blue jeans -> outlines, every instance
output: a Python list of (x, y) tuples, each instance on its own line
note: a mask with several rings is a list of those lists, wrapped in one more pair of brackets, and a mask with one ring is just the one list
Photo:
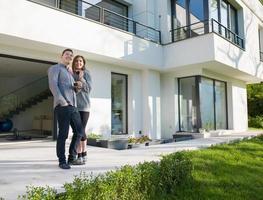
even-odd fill
[(69, 126), (71, 126), (74, 131), (69, 150), (69, 159), (75, 159), (77, 156), (77, 148), (82, 136), (84, 135), (84, 131), (82, 125), (80, 115), (76, 107), (72, 106), (57, 106), (55, 109), (55, 115), (57, 116), (59, 132), (58, 134), (57, 141), (56, 150), (58, 159), (60, 164), (65, 163), (66, 163), (65, 148), (65, 144), (67, 137), (68, 139)]

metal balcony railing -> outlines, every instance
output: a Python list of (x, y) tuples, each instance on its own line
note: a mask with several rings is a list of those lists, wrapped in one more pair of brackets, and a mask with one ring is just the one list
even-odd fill
[(29, 1), (36, 2), (41, 4), (50, 6), (55, 7), (59, 9), (64, 10), (91, 20), (93, 20), (112, 27), (125, 31), (132, 33), (141, 38), (149, 40), (157, 43), (161, 43), (161, 31), (138, 22), (125, 16), (121, 15), (117, 13), (93, 4), (87, 2), (82, 0), (74, 1), (63, 1), (63, 5), (60, 0), (52, 0), (54, 1), (46, 0), (27, 0)]
[(208, 28), (209, 23), (208, 19), (207, 21), (201, 21), (194, 23), (190, 25), (177, 28), (170, 31), (171, 33), (172, 42), (176, 42), (190, 38), (205, 34), (209, 32), (209, 26)]
[(244, 40), (244, 39), (239, 36), (235, 33), (218, 22), (216, 20), (212, 19), (212, 25), (211, 23), (212, 28), (212, 32), (216, 33), (229, 41), (234, 44), (243, 49), (245, 49)]
[(242, 38), (232, 31), (213, 19), (210, 20), (212, 21), (207, 20), (203, 21), (201, 21), (191, 24), (190, 25), (177, 28), (170, 31), (171, 33), (171, 38), (172, 42), (176, 42), (190, 38), (192, 38), (197, 36), (206, 34), (210, 32), (213, 32), (219, 35), (230, 42), (242, 49), (245, 49), (244, 44), (244, 39)]

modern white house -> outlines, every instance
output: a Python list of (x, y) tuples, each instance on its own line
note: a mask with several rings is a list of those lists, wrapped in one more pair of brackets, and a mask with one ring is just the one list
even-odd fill
[(48, 98), (47, 70), (51, 65), (58, 62), (63, 49), (68, 48), (74, 49), (74, 55), (81, 54), (87, 59), (87, 65), (93, 80), (93, 89), (91, 95), (91, 113), (86, 132), (100, 134), (105, 137), (118, 136), (135, 136), (140, 133), (154, 139), (167, 139), (177, 132), (197, 133), (202, 129), (244, 131), (248, 129), (247, 100), (246, 85), (263, 81), (263, 5), (258, 0), (72, 0), (0, 0), (0, 116), (11, 118), (16, 129), (21, 130), (41, 129), (46, 130), (52, 129), (53, 111), (52, 97)]

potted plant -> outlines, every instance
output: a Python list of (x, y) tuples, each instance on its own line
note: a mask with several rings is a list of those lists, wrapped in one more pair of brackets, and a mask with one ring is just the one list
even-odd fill
[(124, 138), (119, 138), (121, 139), (99, 139), (100, 147), (113, 149), (120, 150), (127, 149), (128, 147), (128, 139)]
[(145, 146), (149, 146), (149, 142), (152, 140), (147, 136), (143, 135), (142, 136), (135, 138), (136, 137), (131, 137), (128, 139), (129, 143), (128, 149), (129, 148), (140, 147)]
[(102, 138), (102, 135), (97, 134), (93, 133), (89, 133), (91, 134), (88, 134), (87, 139), (87, 145), (94, 146), (98, 146), (98, 140)]

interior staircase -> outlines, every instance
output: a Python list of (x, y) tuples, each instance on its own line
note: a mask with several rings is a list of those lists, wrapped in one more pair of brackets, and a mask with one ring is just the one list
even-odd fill
[(48, 80), (47, 76), (46, 76), (39, 79), (25, 85), (13, 91), (8, 94), (1, 97), (0, 98), (0, 119), (7, 119), (11, 118), (15, 115), (16, 115), (37, 104), (48, 98), (52, 95), (49, 89), (48, 88)]
[(8, 113), (4, 113), (2, 116), (2, 118), (6, 119), (7, 118), (11, 118), (15, 115), (17, 115), (21, 112), (22, 112), (31, 107), (34, 105), (36, 105), (46, 99), (48, 99), (48, 97), (52, 96), (52, 94), (48, 88), (47, 90), (43, 91), (36, 95), (26, 100), (20, 104), (16, 107), (10, 110), (9, 111)]

